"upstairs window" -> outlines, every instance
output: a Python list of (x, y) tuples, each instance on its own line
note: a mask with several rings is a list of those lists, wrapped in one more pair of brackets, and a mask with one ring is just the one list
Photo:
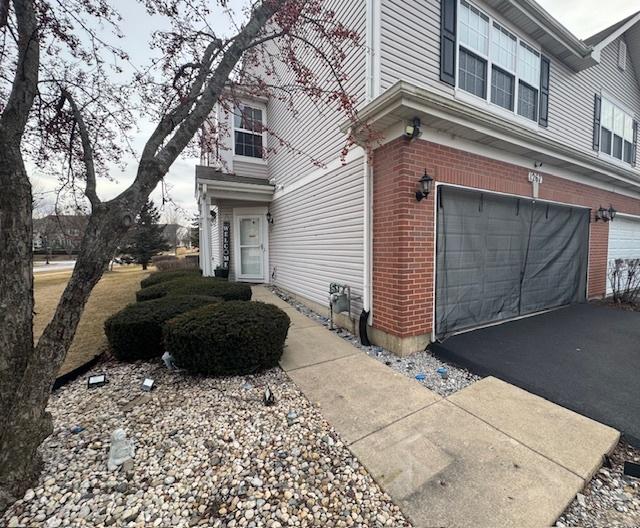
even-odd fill
[(546, 113), (542, 116), (539, 108), (541, 93), (541, 54), (491, 18), (465, 0), (460, 0), (458, 22), (459, 41), (458, 52), (458, 88), (523, 117), (546, 126)]
[(263, 159), (263, 134), (264, 126), (262, 109), (243, 104), (238, 106), (234, 114), (234, 137), (235, 147), (234, 151), (236, 155)]
[(635, 136), (634, 131), (635, 123), (633, 117), (627, 113), (618, 106), (603, 97), (601, 104), (600, 134), (600, 151), (626, 163), (633, 164), (635, 155)]

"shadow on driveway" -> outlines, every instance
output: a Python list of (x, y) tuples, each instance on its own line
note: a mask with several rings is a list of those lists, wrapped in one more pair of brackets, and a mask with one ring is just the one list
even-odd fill
[(450, 337), (442, 343), (433, 343), (430, 348), (437, 356), (465, 367), (479, 375), (492, 375), (579, 413), (620, 430), (631, 443), (640, 448), (640, 312), (633, 312), (598, 304), (579, 304), (543, 314)]

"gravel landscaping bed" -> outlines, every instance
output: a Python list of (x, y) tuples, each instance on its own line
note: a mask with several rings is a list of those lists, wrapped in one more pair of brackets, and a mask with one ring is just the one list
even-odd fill
[[(379, 346), (366, 347), (361, 344), (359, 338), (345, 329), (337, 328), (336, 334), (374, 358), (408, 377), (417, 381), (416, 376), (420, 377), (419, 382), (429, 389), (445, 397), (450, 395), (481, 379), (482, 378), (466, 370), (440, 360), (427, 351), (416, 353), (406, 358), (401, 358)], [(330, 325), (328, 318), (317, 313), (276, 287), (272, 287), (271, 291), (276, 295), (293, 306), (301, 313), (327, 327)], [(437, 371), (442, 368), (447, 370), (445, 379)]]
[(640, 527), (640, 479), (623, 476), (624, 461), (632, 461), (640, 464), (640, 450), (629, 445), (623, 440), (619, 444), (605, 465), (570, 505), (559, 520), (556, 526), (561, 527), (578, 527), (591, 528), (614, 527)]
[[(250, 377), (206, 378), (167, 371), (159, 362), (105, 363), (93, 370), (107, 372), (109, 384), (89, 391), (83, 377), (53, 393), (48, 408), (54, 419), (54, 433), (41, 446), (45, 467), (37, 485), (0, 517), (0, 526), (54, 527), (69, 526), (185, 527), (189, 526), (234, 527), (332, 526), (411, 527), (407, 520), (344, 445), (323, 417), (279, 368)], [(111, 433), (121, 426), (136, 445), (133, 465), (109, 473), (107, 463)], [(273, 390), (277, 404), (266, 408), (261, 399), (267, 385)], [(140, 385), (145, 376), (154, 378), (156, 387), (151, 393), (141, 392)]]

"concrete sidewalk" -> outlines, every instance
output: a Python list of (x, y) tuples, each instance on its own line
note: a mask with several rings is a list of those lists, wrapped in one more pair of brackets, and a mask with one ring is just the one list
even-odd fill
[(445, 399), (416, 382), (388, 368), (305, 316), (263, 287), (255, 287), (253, 299), (278, 305), (289, 314), (292, 322), (281, 366), (311, 401), (315, 403), (352, 451), (412, 521), (415, 527), (534, 527), (551, 526), (600, 466), (604, 455), (614, 448), (619, 438), (617, 431), (554, 404), (495, 378), (486, 378)]

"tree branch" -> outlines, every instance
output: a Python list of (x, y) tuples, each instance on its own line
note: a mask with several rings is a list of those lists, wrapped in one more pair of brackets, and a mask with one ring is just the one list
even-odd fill
[(173, 109), (165, 114), (160, 121), (144, 147), (142, 155), (142, 159), (150, 159), (155, 156), (163, 141), (186, 116), (189, 110), (201, 92), (212, 64), (215, 57), (214, 53), (220, 49), (220, 42), (217, 39), (209, 44), (205, 51), (203, 58), (199, 66), (199, 72), (189, 92), (188, 96)]
[[(37, 89), (39, 68), (39, 43), (36, 16), (32, 0), (13, 0), (18, 32), (18, 57), (17, 66), (10, 94), (5, 108), (0, 116), (0, 134), (5, 135), (6, 140), (12, 141), (15, 146), (19, 146), (24, 132)], [(8, 0), (0, 0), (3, 4), (2, 9), (8, 10)]]
[[(235, 38), (232, 43), (224, 53), (222, 59), (215, 69), (207, 84), (203, 95), (198, 101), (192, 111), (184, 119), (176, 132), (161, 151), (156, 155), (155, 160), (160, 163), (161, 169), (166, 172), (177, 157), (186, 147), (204, 122), (223, 91), (228, 78), (246, 50), (250, 48), (252, 43), (264, 28), (271, 17), (285, 4), (287, 0), (271, 0), (263, 2), (254, 9), (248, 22)], [(149, 184), (152, 182), (143, 182)]]
[(62, 97), (68, 101), (71, 107), (75, 123), (77, 124), (81, 140), (83, 152), (83, 160), (86, 171), (86, 186), (85, 193), (94, 210), (101, 203), (96, 192), (96, 178), (93, 154), (93, 148), (90, 140), (89, 135), (84, 118), (73, 97), (70, 92), (63, 88), (62, 91)]

